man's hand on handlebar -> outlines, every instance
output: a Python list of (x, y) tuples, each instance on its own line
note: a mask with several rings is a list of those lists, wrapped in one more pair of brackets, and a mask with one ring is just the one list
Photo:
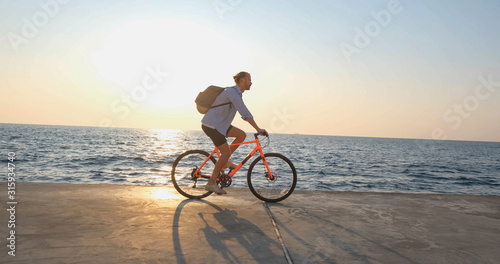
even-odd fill
[(259, 135), (260, 135), (268, 137), (269, 136), (268, 132), (264, 129), (261, 129), (258, 131)]

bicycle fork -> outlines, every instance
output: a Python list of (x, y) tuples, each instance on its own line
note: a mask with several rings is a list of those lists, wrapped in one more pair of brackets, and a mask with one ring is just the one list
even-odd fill
[(262, 150), (259, 149), (259, 152), (263, 162), (265, 166), (267, 171), (266, 174), (266, 178), (267, 178), (272, 181), (276, 179), (275, 178), (271, 171), (264, 154), (263, 154)]

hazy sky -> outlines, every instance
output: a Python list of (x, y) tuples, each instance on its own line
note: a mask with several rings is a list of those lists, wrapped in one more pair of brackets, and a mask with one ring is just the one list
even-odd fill
[[(12, 123), (188, 129), (200, 130), (201, 115), (195, 109), (194, 100), (198, 92), (212, 84), (223, 86), (233, 85), (232, 75), (242, 70), (251, 72), (253, 81), (252, 89), (244, 93), (244, 99), (260, 126), (272, 132), (354, 136), (500, 141), (500, 1), (373, 0), (341, 1), (253, 1), (245, 0), (113, 1), (24, 0), (20, 1), (0, 1), (0, 123)], [(250, 132), (254, 130), (237, 116), (234, 124)]]

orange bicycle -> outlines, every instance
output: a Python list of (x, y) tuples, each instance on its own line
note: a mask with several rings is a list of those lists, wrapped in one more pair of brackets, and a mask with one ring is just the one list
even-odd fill
[[(247, 181), (250, 191), (258, 198), (267, 202), (276, 202), (281, 201), (290, 196), (296, 185), (297, 179), (297, 175), (295, 167), (289, 159), (282, 155), (277, 153), (263, 153), (258, 133), (254, 134), (255, 140), (231, 145), (256, 144), (255, 148), (239, 163), (235, 169), (229, 170), (227, 174), (224, 168), (220, 173), (217, 179), (217, 183), (221, 189), (231, 185), (233, 176), (255, 153), (259, 152), (260, 156), (255, 159), (249, 167), (247, 175)], [(213, 193), (204, 189), (213, 171), (216, 161), (214, 154), (220, 157), (220, 153), (217, 147), (210, 153), (202, 150), (191, 150), (183, 153), (173, 163), (171, 174), (172, 183), (178, 192), (187, 197), (193, 199), (200, 199), (208, 196)]]

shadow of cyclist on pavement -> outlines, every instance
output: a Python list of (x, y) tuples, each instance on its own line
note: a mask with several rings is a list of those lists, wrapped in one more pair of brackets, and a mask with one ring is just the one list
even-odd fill
[[(285, 259), (281, 252), (281, 246), (274, 237), (270, 237), (260, 229), (257, 225), (246, 219), (239, 217), (236, 210), (223, 209), (218, 206), (204, 200), (184, 200), (177, 208), (173, 226), (175, 230), (181, 228), (185, 218), (190, 218), (190, 236), (180, 236), (189, 232), (173, 232), (175, 249), (178, 263), (189, 263), (185, 259), (195, 252), (186, 252), (196, 249), (206, 251), (207, 243), (213, 252), (205, 261), (207, 263), (215, 263), (222, 258), (229, 263), (245, 263), (249, 262), (266, 263), (284, 263)], [(182, 221), (180, 221), (180, 212), (187, 204), (193, 202), (198, 206), (184, 210), (182, 217)], [(195, 247), (190, 247), (180, 246), (186, 244), (188, 241), (198, 245)], [(201, 203), (206, 206), (200, 206)], [(194, 223), (196, 227), (192, 227)]]

